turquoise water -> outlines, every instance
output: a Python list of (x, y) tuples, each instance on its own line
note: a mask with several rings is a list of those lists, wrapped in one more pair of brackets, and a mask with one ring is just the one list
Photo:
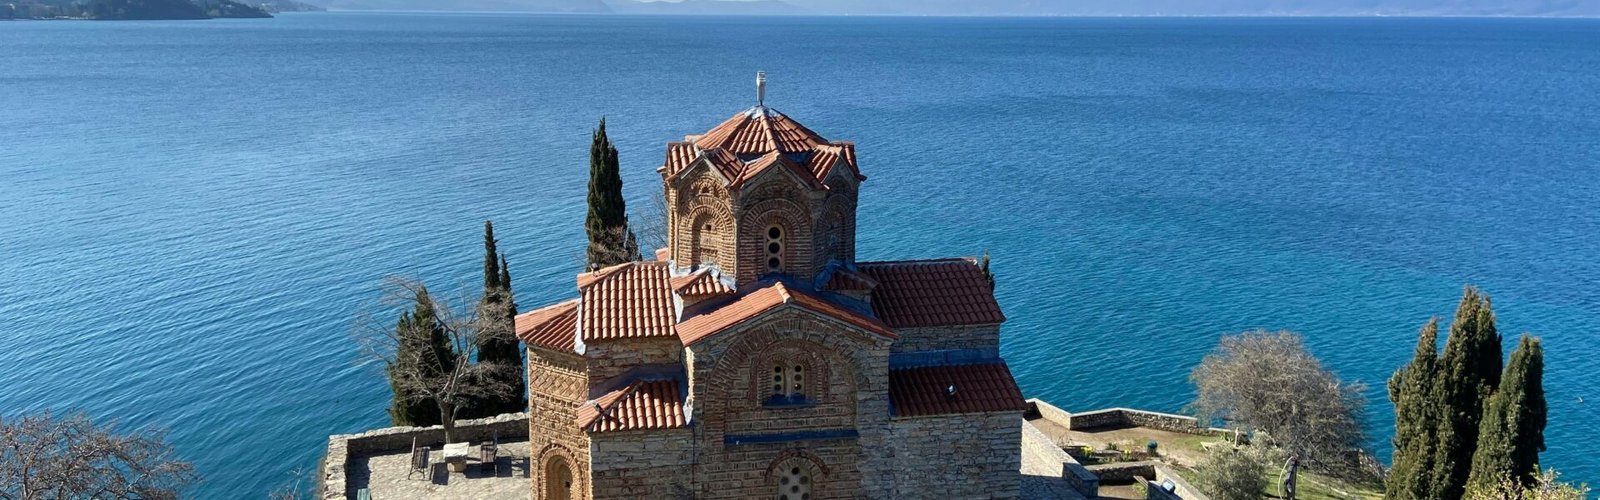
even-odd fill
[(481, 220), (494, 219), (524, 307), (566, 299), (580, 258), (589, 131), (602, 114), (620, 148), (629, 203), (644, 215), (666, 141), (702, 131), (753, 103), (753, 73), (767, 70), (770, 103), (832, 139), (857, 141), (865, 174), (860, 225), (863, 260), (993, 253), (1007, 324), (1002, 348), (1025, 392), (1076, 410), (1118, 405), (1178, 411), (1191, 395), (1185, 374), (1224, 333), (1259, 327), (1295, 329), (1342, 376), (1370, 384), (1373, 441), (1383, 443), (1392, 425), (1383, 382), (1410, 354), (1415, 332), (1430, 315), (1449, 316), (1464, 282), (1492, 293), (1504, 332), (1545, 336), (1551, 420), (1546, 461), (1577, 479), (1600, 480), (1593, 430), (1600, 421), (1600, 132), (1600, 20), (681, 18), (331, 13), (199, 22), (0, 22), (0, 284), (0, 417), (50, 408), (169, 426), (173, 444), (207, 476), (196, 497), (263, 493), (316, 462), (328, 435), (384, 425), (387, 387), (376, 368), (360, 365), (349, 333), (389, 273), (425, 278), (436, 290), (471, 290), (479, 278)]

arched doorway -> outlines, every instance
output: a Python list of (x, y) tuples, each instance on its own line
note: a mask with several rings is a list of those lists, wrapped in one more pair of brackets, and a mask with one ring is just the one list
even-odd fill
[(569, 500), (573, 498), (573, 475), (571, 467), (566, 458), (561, 456), (554, 456), (549, 459), (544, 469), (545, 493), (544, 498), (548, 500)]

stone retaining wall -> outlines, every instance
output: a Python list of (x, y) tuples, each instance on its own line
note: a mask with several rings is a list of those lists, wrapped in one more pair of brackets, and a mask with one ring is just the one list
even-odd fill
[(1098, 497), (1099, 478), (1089, 472), (1041, 431), (1025, 420), (1022, 426), (1022, 474), (1041, 476), (1064, 480), (1075, 491), (1088, 498)]
[[(384, 452), (410, 451), (414, 439), (417, 446), (429, 446), (437, 449), (444, 444), (443, 426), (425, 427), (393, 427), (374, 430), (356, 434), (330, 435), (327, 453), (323, 459), (318, 488), (322, 499), (346, 499), (346, 472), (351, 457)], [(522, 441), (527, 439), (529, 427), (526, 413), (513, 413), (479, 419), (457, 421), (456, 430), (458, 439), (468, 441), (485, 441), (495, 436), (501, 441)]]
[(1039, 399), (1030, 399), (1028, 416), (1040, 418), (1056, 423), (1070, 430), (1080, 430), (1113, 427), (1139, 427), (1183, 433), (1207, 435), (1226, 430), (1201, 426), (1195, 417), (1126, 408), (1111, 408), (1075, 413), (1067, 412)]

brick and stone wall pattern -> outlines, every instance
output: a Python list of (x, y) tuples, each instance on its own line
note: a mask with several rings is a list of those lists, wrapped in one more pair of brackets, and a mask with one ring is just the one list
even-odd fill
[(546, 490), (546, 464), (560, 456), (573, 468), (574, 492), (577, 498), (588, 498), (589, 437), (575, 424), (577, 407), (587, 400), (588, 382), (584, 358), (572, 353), (562, 353), (529, 346), (527, 350), (528, 384), (530, 413), (528, 418), (532, 499), (540, 500)]
[(673, 336), (666, 338), (616, 339), (587, 342), (584, 356), (587, 360), (587, 377), (590, 385), (599, 388), (616, 382), (615, 378), (643, 365), (677, 364), (682, 362), (682, 342)]
[(1016, 498), (1019, 494), (1019, 475), (1021, 455), (1018, 427), (1021, 422), (1021, 411), (977, 414), (966, 414), (894, 419), (891, 423), (896, 464), (894, 498)]
[(903, 328), (895, 330), (899, 337), (892, 346), (893, 353), (944, 350), (969, 349), (998, 349), (1000, 324), (989, 325), (955, 326), (915, 328)]
[[(886, 440), (888, 341), (803, 312), (784, 311), (690, 347), (696, 402), (693, 409), (701, 467), (696, 477), (707, 498), (774, 498), (777, 485), (769, 470), (782, 460), (800, 457), (824, 473), (817, 476), (813, 498), (887, 497), (889, 463), (883, 444)], [(817, 398), (813, 404), (795, 407), (766, 407), (762, 403), (770, 393), (771, 360), (775, 357), (806, 363), (808, 373), (813, 373), (807, 396)], [(855, 431), (856, 437), (796, 440), (781, 443), (725, 445), (726, 436), (792, 436), (803, 432)]]
[(591, 469), (593, 499), (661, 499), (694, 498), (693, 470), (696, 458), (691, 431), (686, 428), (669, 430), (604, 432), (592, 435), (588, 452), (592, 458)]

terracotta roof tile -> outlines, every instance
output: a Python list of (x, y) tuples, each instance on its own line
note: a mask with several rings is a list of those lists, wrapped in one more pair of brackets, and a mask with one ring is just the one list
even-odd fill
[(678, 428), (686, 426), (682, 394), (678, 382), (674, 380), (637, 380), (625, 387), (608, 393), (592, 401), (582, 403), (577, 412), (577, 425), (588, 432), (597, 432)]
[[(1008, 368), (1003, 362), (992, 364), (952, 365), (890, 370), (889, 383), (891, 405), (896, 416), (907, 417), (966, 413), (1020, 411), (1026, 409), (1026, 404)], [(953, 386), (954, 395), (949, 392)]]
[(871, 295), (872, 308), (879, 319), (894, 328), (989, 324), (1003, 323), (1005, 318), (981, 269), (970, 259), (943, 259), (937, 260), (857, 263), (857, 269), (879, 283)]
[(579, 310), (583, 341), (629, 338), (674, 337), (675, 310), (670, 285), (670, 270), (665, 262), (631, 262), (593, 272), (580, 274), (577, 279), (582, 301)]
[(819, 135), (778, 111), (762, 106), (758, 106), (737, 114), (695, 139), (694, 143), (703, 149), (723, 148), (737, 155), (749, 155), (762, 154), (776, 150), (785, 153), (794, 153), (807, 151), (818, 145), (829, 143)]
[(892, 339), (897, 337), (892, 330), (880, 322), (870, 317), (785, 285), (781, 282), (774, 282), (744, 294), (736, 300), (712, 310), (695, 315), (676, 325), (679, 335), (684, 345), (690, 345), (736, 325), (755, 318), (786, 304), (791, 304), (831, 318), (846, 322), (864, 330)]
[(699, 152), (692, 143), (686, 142), (673, 142), (668, 144), (667, 149), (667, 159), (663, 166), (666, 175), (671, 176), (676, 175), (684, 169), (699, 156)]
[(795, 162), (782, 153), (774, 151), (762, 156), (746, 165), (740, 174), (730, 185), (735, 188), (771, 168), (784, 168), (789, 170), (798, 177), (814, 186), (821, 186), (810, 170), (806, 167)]
[(680, 295), (689, 296), (698, 296), (734, 293), (735, 290), (727, 286), (706, 268), (693, 273), (671, 279), (671, 285), (674, 292)]
[(554, 350), (570, 352), (574, 350), (578, 305), (579, 301), (575, 299), (518, 315), (515, 319), (515, 332), (517, 337), (530, 345), (535, 345)]
[(834, 267), (829, 270), (827, 279), (823, 286), (823, 289), (835, 291), (869, 291), (880, 285), (876, 280), (864, 274), (841, 267)]

